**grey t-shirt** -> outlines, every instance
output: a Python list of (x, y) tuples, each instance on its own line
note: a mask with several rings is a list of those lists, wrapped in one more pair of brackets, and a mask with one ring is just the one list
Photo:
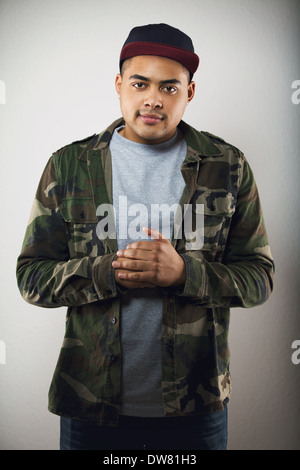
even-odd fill
[[(112, 178), (113, 200), (118, 248), (124, 248), (134, 241), (144, 239), (151, 240), (141, 231), (143, 226), (157, 229), (170, 239), (172, 235), (174, 212), (182, 194), (185, 185), (180, 170), (180, 166), (186, 156), (186, 143), (179, 131), (169, 140), (160, 144), (144, 145), (123, 138), (116, 129), (110, 144), (112, 159)], [(160, 288), (131, 289), (122, 297), (120, 322), (122, 355), (122, 401), (121, 414), (136, 416), (164, 416), (161, 387), (161, 338), (162, 300)]]

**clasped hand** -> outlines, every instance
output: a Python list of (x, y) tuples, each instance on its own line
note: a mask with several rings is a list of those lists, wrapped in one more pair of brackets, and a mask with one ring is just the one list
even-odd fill
[(153, 288), (157, 286), (165, 287), (170, 286), (178, 286), (185, 283), (185, 265), (183, 260), (173, 247), (169, 240), (157, 231), (149, 228), (143, 228), (144, 233), (151, 237), (154, 241), (138, 241), (129, 245), (123, 250), (117, 252), (117, 259), (111, 264), (115, 269), (115, 279), (117, 283), (127, 288), (141, 288), (148, 287)]

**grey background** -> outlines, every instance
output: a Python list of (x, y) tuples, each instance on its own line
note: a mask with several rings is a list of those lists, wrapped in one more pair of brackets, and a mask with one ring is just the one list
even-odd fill
[(114, 87), (120, 49), (132, 26), (155, 22), (167, 22), (189, 34), (201, 59), (200, 67), (195, 76), (197, 86), (195, 99), (188, 107), (184, 119), (197, 128), (217, 134), (244, 151), (254, 171), (259, 189), (276, 268), (275, 289), (269, 301), (263, 306), (249, 310), (232, 309), (230, 336), (232, 359), (233, 392), (229, 407), (229, 449), (300, 449), (299, 365), (292, 364), (292, 341), (300, 339), (299, 322), (299, 247), (298, 197), (299, 161), (299, 120), (300, 106), (292, 103), (292, 82), (300, 79), (299, 28), (300, 1), (290, 0), (164, 0), (141, 1), (63, 0), (1, 0), (0, 5), (0, 79), (6, 84), (5, 104), (0, 104), (1, 212), (1, 250), (0, 287), (1, 291), (0, 340), (6, 349), (5, 364), (0, 364), (0, 449), (58, 449), (59, 419), (47, 411), (47, 393), (64, 333), (65, 309), (42, 309), (26, 304), (19, 295), (15, 279), (15, 263), (20, 250), (35, 191), (42, 171), (51, 153), (66, 144), (100, 131), (121, 115)]

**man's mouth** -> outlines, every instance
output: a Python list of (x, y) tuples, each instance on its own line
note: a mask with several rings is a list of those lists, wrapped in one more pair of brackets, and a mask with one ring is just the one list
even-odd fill
[(139, 116), (141, 119), (143, 123), (148, 124), (156, 124), (162, 121), (163, 118), (161, 116), (153, 114), (140, 114)]

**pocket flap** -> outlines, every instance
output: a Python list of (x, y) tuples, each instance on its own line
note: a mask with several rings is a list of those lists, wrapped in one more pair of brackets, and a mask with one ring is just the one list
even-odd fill
[(231, 193), (224, 191), (208, 191), (203, 194), (202, 201), (200, 201), (204, 203), (204, 213), (207, 215), (229, 217), (235, 212), (235, 206), (236, 202), (234, 197)]
[(98, 221), (96, 214), (96, 210), (93, 197), (68, 197), (64, 198), (62, 204), (60, 208), (60, 212), (62, 216), (66, 222), (81, 223), (81, 224), (88, 223), (97, 223)]

